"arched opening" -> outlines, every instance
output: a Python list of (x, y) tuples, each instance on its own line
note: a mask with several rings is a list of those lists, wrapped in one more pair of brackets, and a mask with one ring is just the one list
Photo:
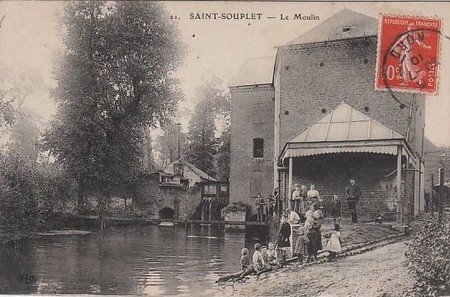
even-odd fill
[(165, 207), (159, 211), (159, 218), (162, 219), (174, 219), (175, 212), (174, 209), (167, 207)]

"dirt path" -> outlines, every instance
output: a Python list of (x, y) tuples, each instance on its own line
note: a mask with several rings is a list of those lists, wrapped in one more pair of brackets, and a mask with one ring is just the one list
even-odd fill
[(281, 270), (249, 279), (244, 283), (228, 283), (219, 287), (220, 292), (216, 296), (346, 296), (407, 296), (409, 291), (413, 288), (414, 280), (408, 273), (404, 254), (406, 250), (405, 242), (399, 242), (382, 247), (366, 253), (336, 260), (335, 262), (329, 262), (298, 269), (299, 265), (291, 265)]

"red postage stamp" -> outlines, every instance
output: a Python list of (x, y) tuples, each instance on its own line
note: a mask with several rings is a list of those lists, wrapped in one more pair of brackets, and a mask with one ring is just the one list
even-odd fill
[(440, 40), (442, 21), (437, 18), (431, 18), (402, 16), (380, 15), (380, 19), (378, 43), (377, 66), (375, 86), (377, 90), (390, 90), (402, 92), (409, 92), (429, 94), (436, 94), (438, 83), (438, 64), (440, 49)]

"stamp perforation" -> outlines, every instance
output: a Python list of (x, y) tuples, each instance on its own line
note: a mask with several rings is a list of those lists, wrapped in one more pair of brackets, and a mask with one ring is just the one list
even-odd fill
[[(407, 15), (387, 14), (380, 13), (379, 16), (378, 37), (377, 44), (377, 56), (374, 86), (376, 90), (404, 93), (410, 93), (414, 94), (416, 93), (428, 95), (436, 95), (439, 87), (439, 70), (440, 56), (442, 34), (442, 18), (438, 17), (414, 16)], [(432, 89), (418, 85), (417, 87), (408, 85), (409, 86), (401, 87), (393, 85), (391, 86), (386, 83), (384, 78), (385, 64), (387, 61), (388, 53), (386, 52), (382, 53), (382, 43), (384, 40), (383, 21), (389, 18), (402, 20), (405, 22), (409, 22), (413, 20), (419, 21), (438, 22), (438, 30), (434, 33), (437, 33), (434, 61), (430, 64), (434, 64), (434, 88)], [(395, 37), (396, 41), (389, 45), (389, 47), (383, 50), (391, 52), (392, 49), (400, 39), (409, 37), (410, 32), (417, 35), (422, 31), (435, 32), (432, 29), (423, 27), (411, 30), (408, 23), (408, 31), (402, 31)], [(410, 49), (403, 48), (404, 52), (409, 54), (416, 41), (414, 40), (414, 44), (410, 44)], [(380, 78), (380, 75), (383, 75), (384, 86), (380, 86), (379, 82)], [(407, 64), (403, 60), (401, 64)], [(383, 63), (381, 66), (380, 64), (382, 58)], [(402, 71), (406, 71), (405, 70), (402, 66)], [(407, 33), (409, 35), (405, 37)]]

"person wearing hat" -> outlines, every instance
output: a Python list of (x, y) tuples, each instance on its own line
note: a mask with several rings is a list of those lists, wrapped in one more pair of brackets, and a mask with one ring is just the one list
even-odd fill
[(357, 220), (356, 205), (361, 195), (361, 191), (359, 186), (356, 183), (354, 178), (350, 178), (350, 184), (346, 189), (348, 208), (351, 213), (353, 223), (357, 223)]

